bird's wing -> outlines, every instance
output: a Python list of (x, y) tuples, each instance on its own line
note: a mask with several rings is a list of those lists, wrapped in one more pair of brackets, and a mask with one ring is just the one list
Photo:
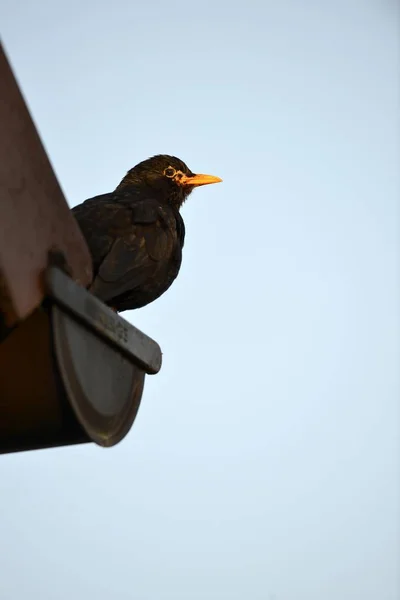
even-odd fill
[(117, 233), (111, 246), (98, 268), (96, 276), (90, 288), (91, 292), (105, 302), (110, 302), (115, 298), (133, 290), (138, 287), (146, 284), (150, 284), (158, 269), (160, 261), (168, 256), (172, 250), (173, 240), (171, 234), (159, 212), (149, 203), (141, 203), (129, 209), (130, 217), (128, 226), (126, 230), (122, 227)]

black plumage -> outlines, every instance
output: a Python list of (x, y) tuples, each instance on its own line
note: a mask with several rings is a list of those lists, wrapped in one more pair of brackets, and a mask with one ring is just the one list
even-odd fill
[(178, 158), (166, 155), (159, 155), (142, 162), (128, 172), (114, 192), (91, 198), (72, 209), (88, 245), (92, 257), (94, 276), (90, 291), (108, 305), (119, 312), (144, 306), (161, 296), (171, 285), (179, 273), (185, 236), (185, 227), (179, 209), (194, 187), (219, 182), (219, 178), (207, 175), (196, 175)]

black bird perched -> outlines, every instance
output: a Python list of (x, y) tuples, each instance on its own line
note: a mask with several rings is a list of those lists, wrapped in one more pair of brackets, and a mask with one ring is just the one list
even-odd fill
[(128, 172), (114, 192), (90, 198), (72, 209), (88, 245), (92, 257), (94, 277), (89, 290), (117, 312), (143, 307), (161, 296), (171, 285), (178, 274), (181, 264), (185, 233), (185, 226), (179, 211), (180, 207), (195, 187), (222, 181), (219, 177), (194, 173), (178, 158), (166, 155), (157, 155), (140, 163)]

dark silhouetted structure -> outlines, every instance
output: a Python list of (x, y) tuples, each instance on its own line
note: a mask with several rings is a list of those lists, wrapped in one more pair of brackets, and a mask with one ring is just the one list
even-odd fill
[(157, 373), (161, 367), (161, 352), (158, 344), (128, 323), (85, 289), (92, 283), (91, 257), (81, 232), (64, 198), (2, 48), (0, 46), (0, 78), (2, 93), (0, 97), (0, 221), (1, 225), (0, 248), (0, 453), (93, 441), (103, 446), (110, 446), (121, 440), (129, 430), (136, 416), (142, 394), (145, 375)]

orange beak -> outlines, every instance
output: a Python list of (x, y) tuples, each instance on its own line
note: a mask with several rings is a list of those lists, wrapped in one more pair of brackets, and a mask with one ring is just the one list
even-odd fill
[(196, 187), (215, 183), (222, 182), (221, 178), (215, 176), (203, 174), (197, 174), (191, 176), (183, 175), (179, 181), (178, 179), (178, 183), (184, 186), (191, 186)]

